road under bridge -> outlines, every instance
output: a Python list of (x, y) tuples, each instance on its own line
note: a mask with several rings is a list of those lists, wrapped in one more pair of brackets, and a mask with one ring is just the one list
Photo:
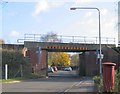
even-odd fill
[[(50, 42), (39, 42), (25, 41), (24, 43), (25, 51), (24, 49), (25, 53), (28, 53), (24, 56), (29, 56), (30, 60), (30, 62), (35, 73), (39, 74), (43, 76), (47, 76), (48, 75), (47, 71), (48, 67), (48, 52), (86, 52), (95, 51), (96, 53), (96, 50), (99, 50), (99, 44), (91, 44), (83, 43), (85, 44), (81, 43), (83, 44), (79, 43), (66, 43)], [(109, 47), (115, 47), (115, 45), (113, 44), (102, 44), (102, 48)]]

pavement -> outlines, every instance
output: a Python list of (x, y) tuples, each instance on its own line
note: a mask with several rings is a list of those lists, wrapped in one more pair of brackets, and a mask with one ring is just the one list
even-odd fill
[(78, 83), (75, 83), (71, 88), (66, 90), (65, 92), (95, 92), (95, 87), (94, 82), (91, 78), (87, 78), (85, 79), (84, 79)]
[[(95, 85), (93, 79), (90, 77), (83, 77), (79, 78), (82, 79), (78, 82), (75, 82), (71, 87), (63, 91), (66, 92), (96, 92), (95, 88), (96, 90)], [(76, 73), (75, 71), (65, 71), (63, 74), (62, 71), (57, 72), (59, 73), (55, 73), (51, 74), (50, 72), (49, 76), (53, 77), (57, 76), (58, 78), (60, 75), (60, 78), (62, 73), (62, 76), (67, 77), (71, 77), (72, 74), (72, 77), (75, 77)]]
[(82, 79), (76, 78), (66, 78), (58, 79), (57, 77), (55, 78), (48, 78), (32, 80), (27, 81), (18, 83), (13, 83), (13, 84), (11, 83), (7, 84), (9, 83), (4, 83), (3, 86), (2, 90), (4, 91), (2, 92), (57, 92), (61, 94), (67, 92), (95, 92), (95, 90), (94, 81), (90, 78), (85, 78), (81, 80)]

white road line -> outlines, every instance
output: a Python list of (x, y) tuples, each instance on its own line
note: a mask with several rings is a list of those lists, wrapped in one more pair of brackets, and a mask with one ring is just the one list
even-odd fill
[(74, 86), (79, 86), (80, 84), (84, 82), (85, 81), (80, 81), (79, 83)]
[(64, 91), (64, 92), (68, 92), (71, 88), (72, 90), (72, 87), (76, 85), (78, 82), (75, 82), (72, 86)]
[(69, 88), (63, 91), (63, 92), (67, 92), (75, 86), (78, 86), (84, 82), (86, 80), (81, 80), (83, 81), (78, 82), (80, 83), (76, 82)]

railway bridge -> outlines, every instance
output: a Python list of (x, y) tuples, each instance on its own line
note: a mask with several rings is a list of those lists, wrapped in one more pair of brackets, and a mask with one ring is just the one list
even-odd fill
[[(89, 43), (90, 39), (89, 39), (88, 43), (86, 40), (88, 39), (85, 37), (83, 37), (83, 41), (84, 40), (81, 44), (81, 42), (78, 42), (78, 37), (77, 39), (77, 43), (76, 41), (76, 37), (72, 37), (70, 41), (71, 42), (63, 42), (63, 40), (64, 39), (59, 39), (62, 40), (62, 42), (60, 41), (56, 41), (58, 42), (54, 41), (50, 42), (51, 41), (46, 42), (40, 41), (36, 40), (36, 38), (39, 38), (34, 35), (31, 37), (27, 37), (29, 36), (25, 35), (25, 39), (23, 39), (24, 41), (24, 56), (29, 56), (30, 60), (30, 62), (35, 73), (40, 74), (38, 75), (44, 76), (48, 75), (47, 71), (48, 67), (48, 52), (85, 52), (83, 53), (88, 52), (95, 52), (99, 50), (99, 43), (97, 43), (97, 39), (96, 37), (94, 43), (92, 39), (92, 41), (93, 43)], [(104, 43), (101, 44), (102, 48), (109, 47), (115, 47), (115, 44), (113, 43), (109, 43), (108, 44), (109, 40), (110, 39), (106, 38), (106, 43), (102, 42)], [(94, 64), (96, 60), (94, 57)], [(21, 39), (17, 40), (19, 41), (23, 40)], [(114, 38), (112, 41), (115, 42)], [(79, 59), (81, 57), (80, 55)], [(63, 38), (63, 36), (61, 37)], [(72, 39), (72, 43), (71, 41)], [(91, 61), (93, 61), (92, 59)], [(29, 38), (31, 39), (28, 39)]]
[[(99, 44), (87, 44), (71, 43), (61, 43), (45, 42), (27, 42), (27, 40), (24, 44), (24, 47), (27, 48), (27, 51), (29, 55), (28, 55), (30, 58), (30, 62), (32, 65), (35, 73), (37, 73), (43, 76), (46, 75), (48, 75), (47, 71), (48, 65), (48, 52), (89, 52), (93, 51), (96, 52), (97, 48), (99, 51)], [(102, 44), (102, 48), (109, 47), (115, 47), (115, 45), (111, 44)], [(93, 61), (92, 59), (91, 61)]]

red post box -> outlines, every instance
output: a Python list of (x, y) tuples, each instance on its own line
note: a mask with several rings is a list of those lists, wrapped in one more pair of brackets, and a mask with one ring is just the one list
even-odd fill
[(103, 84), (104, 92), (113, 92), (114, 90), (114, 72), (116, 64), (114, 63), (108, 62), (106, 62), (102, 64), (103, 66)]

